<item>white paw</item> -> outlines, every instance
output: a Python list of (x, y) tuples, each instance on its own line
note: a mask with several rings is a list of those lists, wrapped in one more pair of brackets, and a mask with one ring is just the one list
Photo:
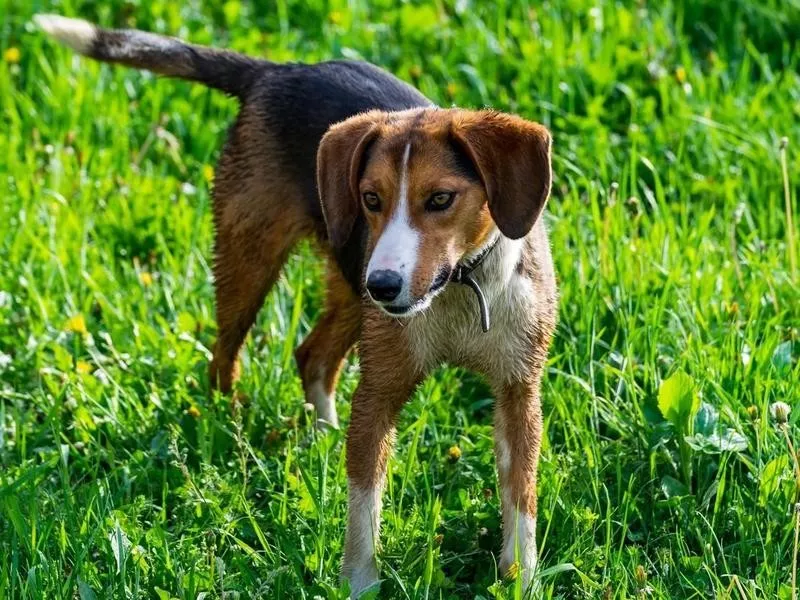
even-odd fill
[(378, 568), (373, 564), (371, 565), (353, 569), (348, 577), (346, 576), (350, 583), (350, 598), (354, 600), (358, 598), (363, 594), (379, 587), (380, 583)]
[(538, 564), (538, 556), (535, 536), (536, 532), (536, 519), (513, 510), (513, 516), (509, 523), (504, 525), (504, 546), (499, 566), (502, 576), (515, 579), (521, 578), (524, 590), (528, 589), (534, 579)]
[(337, 429), (339, 428), (338, 418), (335, 403), (335, 399), (334, 394), (327, 394), (321, 381), (315, 381), (308, 387), (307, 398), (307, 402), (313, 406), (316, 412), (316, 427), (321, 430), (325, 430), (330, 428)]

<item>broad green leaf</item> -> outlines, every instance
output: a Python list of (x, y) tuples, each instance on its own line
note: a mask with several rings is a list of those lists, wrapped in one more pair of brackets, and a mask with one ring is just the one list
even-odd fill
[(182, 312), (178, 315), (177, 322), (177, 328), (178, 332), (193, 333), (197, 326), (197, 322), (195, 318), (191, 313), (186, 312)]
[(792, 357), (793, 345), (792, 341), (785, 341), (777, 346), (772, 357), (772, 365), (780, 371), (787, 368), (790, 368), (792, 363)]
[(156, 586), (154, 589), (159, 599), (160, 600), (171, 600), (171, 597), (170, 593)]
[(116, 564), (116, 573), (119, 574), (127, 560), (131, 545), (130, 541), (117, 520), (113, 529), (109, 534), (109, 539)]
[(700, 407), (700, 400), (695, 388), (694, 380), (682, 371), (678, 371), (661, 383), (658, 395), (658, 405), (663, 417), (681, 431), (687, 431), (692, 419)]
[(718, 412), (715, 407), (706, 402), (702, 402), (695, 418), (694, 433), (705, 436), (713, 434), (718, 424)]
[(661, 481), (661, 488), (667, 499), (689, 495), (689, 490), (685, 484), (670, 476), (664, 476)]
[(731, 428), (727, 428), (724, 432), (716, 434), (711, 437), (721, 452), (741, 452), (746, 450), (748, 446), (748, 442), (746, 437)]
[(687, 443), (693, 450), (703, 452), (707, 454), (719, 454), (723, 452), (741, 452), (747, 449), (748, 445), (747, 439), (741, 434), (730, 428), (727, 428), (723, 431), (719, 431), (706, 435), (698, 433), (684, 438)]
[(78, 578), (78, 592), (80, 600), (96, 600), (96, 595), (86, 582), (85, 582), (80, 578)]
[(762, 472), (759, 482), (759, 505), (766, 506), (770, 497), (777, 491), (782, 480), (788, 476), (789, 458), (785, 455), (780, 455), (767, 463)]

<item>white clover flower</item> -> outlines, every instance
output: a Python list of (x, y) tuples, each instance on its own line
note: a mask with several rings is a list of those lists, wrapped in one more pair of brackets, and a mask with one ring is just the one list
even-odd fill
[(785, 402), (778, 401), (770, 405), (770, 413), (773, 419), (780, 425), (787, 423), (792, 408)]

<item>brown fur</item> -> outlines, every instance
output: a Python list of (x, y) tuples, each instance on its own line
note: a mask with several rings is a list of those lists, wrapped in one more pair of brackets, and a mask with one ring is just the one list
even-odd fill
[(317, 325), (296, 351), (295, 356), (306, 393), (309, 394), (309, 383), (321, 378), (325, 394), (333, 395), (343, 362), (349, 350), (356, 342), (360, 333), (361, 319), (360, 299), (354, 295), (350, 287), (333, 266), (329, 266), (327, 281), (327, 290), (326, 307)]
[[(368, 300), (357, 297), (331, 260), (329, 266), (326, 307), (321, 320), (295, 354), (306, 393), (311, 383), (321, 381), (325, 394), (333, 394), (343, 359), (354, 343), (360, 339), (361, 380), (353, 401), (347, 440), (347, 469), (350, 485), (357, 490), (382, 489), (399, 412), (418, 383), (442, 360), (477, 370), (488, 378), (497, 395), (495, 425), (498, 444), (509, 448), (508, 466), (497, 471), (504, 494), (503, 526), (512, 531), (517, 513), (536, 517), (536, 478), (542, 431), (539, 385), (556, 316), (555, 284), (544, 227), (537, 221), (549, 191), (549, 135), (539, 125), (491, 112), (420, 109), (394, 113), (371, 111), (334, 126), (323, 139), (318, 156), (318, 180), (330, 246), (322, 236), (321, 225), (293, 203), (275, 201), (301, 193), (266, 157), (277, 142), (255, 127), (247, 110), (241, 115), (220, 163), (215, 190), (217, 300), (219, 333), (211, 368), (212, 379), (224, 391), (230, 390), (237, 375), (236, 356), (266, 294), (296, 241), (315, 235), (326, 249), (351, 239), (357, 220), (366, 222), (365, 262), (396, 208), (403, 155), (408, 145), (407, 198), (410, 221), (420, 240), (411, 290), (418, 298), (427, 293), (441, 268), (454, 268), (463, 257), (484, 247), (498, 227), (507, 238), (524, 236), (519, 256), (510, 270), (520, 286), (527, 286), (531, 308), (513, 309), (504, 317), (503, 290), (495, 291), (492, 309), (499, 330), (480, 338), (470, 291), (448, 285), (427, 311), (474, 330), (469, 347), (462, 346), (464, 333), (448, 330), (427, 339), (424, 331), (434, 326), (425, 312), (407, 325), (384, 314)], [(368, 556), (357, 506), (352, 506), (345, 549), (345, 576), (359, 572), (359, 565), (349, 564), (347, 556)], [(432, 193), (443, 189), (458, 193), (450, 210), (427, 212), (424, 205)], [(382, 203), (380, 212), (370, 212), (361, 205), (364, 192), (378, 193)], [(489, 264), (475, 273), (489, 287), (499, 266)], [(504, 372), (497, 371), (488, 353), (504, 354)], [(257, 143), (262, 152), (249, 151)]]
[[(324, 316), (295, 354), (305, 390), (309, 395), (332, 394), (345, 355), (360, 339), (362, 377), (353, 402), (347, 438), (347, 468), (352, 498), (343, 570), (358, 591), (376, 579), (374, 539), (379, 525), (379, 500), (399, 412), (418, 383), (442, 361), (465, 366), (484, 374), (497, 393), (496, 430), (505, 530), (528, 544), (526, 571), (532, 571), (535, 557), (536, 476), (542, 431), (539, 389), (556, 315), (556, 287), (545, 227), (539, 219), (550, 191), (550, 135), (543, 126), (498, 111), (438, 110), (416, 90), (375, 66), (353, 61), (282, 65), (136, 31), (109, 31), (84, 22), (51, 16), (36, 21), (49, 33), (90, 57), (204, 83), (239, 98), (242, 107), (220, 160), (214, 189), (215, 265), (218, 335), (210, 367), (211, 385), (229, 393), (238, 377), (237, 356), (244, 340), (292, 248), (304, 237), (316, 238), (328, 260), (327, 296)], [(363, 267), (396, 209), (401, 179), (407, 186), (407, 219), (396, 238), (413, 240), (415, 265), (407, 294), (425, 301), (418, 316), (404, 321), (390, 317), (363, 296)], [(481, 334), (473, 292), (447, 281), (452, 269), (491, 245), (493, 250), (473, 274), (485, 290), (494, 328)], [(455, 201), (447, 211), (426, 211), (426, 201), (437, 191), (455, 192)], [(367, 211), (361, 204), (365, 191), (378, 193), (383, 203), (380, 213)], [(515, 554), (505, 541), (500, 568), (508, 568)]]
[[(323, 140), (319, 156), (319, 183), (331, 238), (349, 235), (350, 221), (363, 213), (368, 229), (367, 258), (396, 212), (403, 173), (403, 155), (409, 153), (405, 172), (407, 209), (411, 227), (420, 234), (416, 267), (410, 289), (416, 298), (426, 294), (442, 265), (452, 269), (462, 257), (485, 246), (496, 225), (505, 236), (504, 252), (514, 253), (511, 238), (522, 237), (518, 258), (507, 268), (513, 290), (491, 289), (493, 277), (501, 277), (504, 257), (494, 256), (475, 272), (492, 295), (492, 310), (499, 329), (479, 339), (471, 292), (450, 286), (419, 316), (405, 323), (383, 315), (371, 302), (365, 301), (361, 343), (362, 380), (353, 400), (347, 447), (347, 468), (351, 490), (382, 489), (398, 412), (417, 383), (442, 360), (485, 374), (497, 396), (495, 426), (499, 449), (506, 447), (505, 465), (498, 472), (503, 495), (503, 527), (515, 532), (517, 514), (537, 517), (536, 479), (542, 432), (540, 384), (557, 313), (555, 282), (545, 228), (538, 220), (550, 191), (550, 136), (542, 126), (497, 113), (424, 109), (395, 114), (372, 112), (333, 127)], [(345, 554), (345, 575), (365, 571), (363, 523), (359, 512), (375, 508), (352, 505)], [(437, 190), (457, 191), (456, 201), (446, 212), (426, 212), (425, 201)], [(366, 192), (377, 194), (382, 202), (377, 213), (358, 206)], [(501, 568), (511, 566), (505, 550)], [(502, 355), (503, 369), (497, 369), (496, 355)]]

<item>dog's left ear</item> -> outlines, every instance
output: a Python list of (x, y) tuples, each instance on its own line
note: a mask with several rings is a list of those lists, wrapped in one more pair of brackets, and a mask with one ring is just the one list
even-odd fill
[(551, 135), (545, 127), (516, 116), (492, 111), (464, 111), (453, 118), (451, 132), (452, 138), (474, 165), (487, 193), (489, 210), (500, 231), (508, 238), (517, 239), (525, 236), (531, 229), (540, 215), (549, 196), (551, 184)]
[(366, 156), (367, 149), (377, 136), (379, 123), (385, 114), (380, 111), (371, 111), (350, 118), (331, 127), (321, 140), (317, 155), (317, 181), (322, 209), (330, 243), (334, 249), (342, 249), (349, 239), (360, 210), (358, 187), (359, 180)]

